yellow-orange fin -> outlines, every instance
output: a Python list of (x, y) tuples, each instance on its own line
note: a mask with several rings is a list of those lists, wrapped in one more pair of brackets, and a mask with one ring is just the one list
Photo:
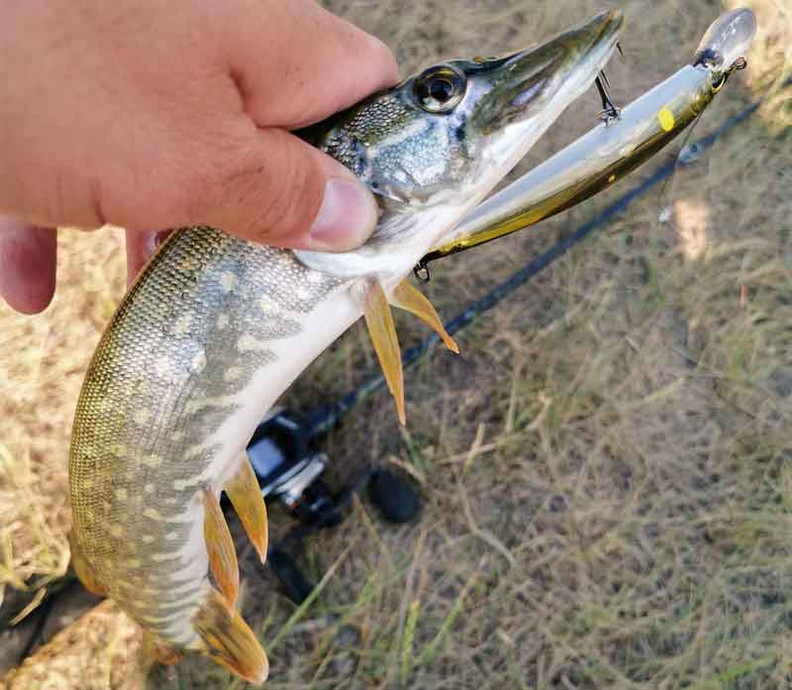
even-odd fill
[(215, 493), (207, 489), (204, 493), (205, 514), (204, 527), (204, 535), (206, 543), (211, 571), (218, 586), (230, 608), (235, 607), (239, 589), (239, 572), (237, 558), (231, 534)]
[(406, 422), (403, 373), (400, 349), (390, 307), (386, 295), (379, 281), (372, 281), (369, 285), (365, 298), (364, 313), (366, 323), (388, 387), (395, 401), (399, 420), (403, 426)]
[(459, 349), (455, 341), (446, 330), (442, 321), (434, 307), (428, 299), (405, 279), (392, 290), (390, 303), (395, 306), (411, 313), (425, 322), (439, 335), (448, 349), (459, 355)]
[(228, 607), (226, 602), (216, 590), (211, 590), (209, 595), (193, 618), (193, 624), (203, 643), (201, 652), (233, 673), (250, 683), (260, 685), (266, 680), (269, 670), (267, 657), (255, 635), (236, 611)]
[(97, 578), (93, 569), (85, 557), (77, 539), (73, 532), (69, 533), (69, 542), (71, 554), (71, 564), (74, 571), (80, 581), (87, 590), (97, 595), (103, 597), (107, 596), (107, 591)]
[(257, 552), (262, 563), (266, 561), (268, 542), (268, 524), (266, 506), (254, 471), (246, 454), (238, 471), (226, 486), (225, 491)]

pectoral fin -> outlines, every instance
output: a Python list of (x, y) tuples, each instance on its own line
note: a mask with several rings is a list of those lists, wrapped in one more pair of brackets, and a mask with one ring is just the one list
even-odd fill
[(257, 552), (262, 563), (266, 561), (268, 542), (268, 525), (266, 507), (255, 473), (246, 455), (237, 472), (226, 487), (225, 491)]
[(391, 294), (391, 304), (407, 311), (418, 317), (431, 327), (440, 337), (448, 349), (459, 355), (459, 349), (456, 343), (446, 330), (443, 323), (434, 307), (428, 299), (405, 279), (394, 288)]
[(403, 374), (400, 350), (390, 307), (384, 291), (380, 283), (372, 280), (365, 295), (364, 312), (366, 323), (388, 387), (395, 401), (399, 420), (402, 425), (406, 423)]
[(204, 493), (205, 514), (204, 533), (211, 571), (219, 588), (230, 608), (235, 607), (239, 589), (239, 572), (237, 559), (233, 542), (230, 532), (216, 495), (213, 491), (207, 490)]

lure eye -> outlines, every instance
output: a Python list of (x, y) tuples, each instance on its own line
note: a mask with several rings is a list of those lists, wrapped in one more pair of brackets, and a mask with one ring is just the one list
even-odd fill
[(450, 111), (462, 100), (466, 87), (466, 79), (463, 73), (448, 65), (428, 69), (416, 79), (414, 90), (415, 97), (420, 107), (429, 112), (436, 113), (442, 113)]

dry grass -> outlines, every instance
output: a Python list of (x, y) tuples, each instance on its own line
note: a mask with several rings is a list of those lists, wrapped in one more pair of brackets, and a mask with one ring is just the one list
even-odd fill
[[(297, 611), (243, 560), (248, 579), (245, 613), (269, 645), (273, 688), (694, 688), (700, 690), (792, 687), (792, 404), (792, 219), (789, 91), (781, 87), (792, 71), (790, 12), (785, 0), (755, 0), (761, 30), (748, 68), (711, 107), (694, 135), (700, 136), (752, 98), (772, 94), (759, 115), (731, 132), (697, 165), (679, 172), (670, 185), (636, 203), (624, 217), (563, 259), (460, 335), (461, 358), (438, 351), (408, 373), (408, 431), (399, 432), (390, 400), (375, 395), (327, 441), (339, 482), (371, 463), (406, 465), (421, 482), (426, 504), (420, 524), (396, 529), (358, 503), (345, 525), (310, 542), (301, 563), (324, 588), (310, 605)], [(0, 420), (0, 587), (53, 576), (64, 568), (67, 519), (65, 475), (68, 432), (77, 389), (93, 345), (121, 289), (121, 258), (113, 238), (64, 235), (61, 285), (57, 301), (45, 316), (27, 320), (0, 310), (4, 417)], [(397, 52), (406, 72), (441, 55), (493, 53), (532, 42), (586, 16), (599, 6), (594, 1), (541, 3), (512, 0), (383, 3), (339, 0), (331, 7), (384, 38)], [(626, 59), (613, 65), (616, 98), (630, 100), (686, 61), (720, 4), (627, 1)], [(444, 314), (451, 315), (607, 203), (600, 198), (532, 231), (438, 265), (428, 292)], [(297, 409), (333, 399), (363, 379), (361, 357), (373, 367), (362, 329), (356, 328), (297, 382), (287, 401)], [(154, 676), (150, 688), (240, 688), (226, 673), (197, 658)], [(535, 161), (590, 126), (598, 105), (593, 97), (565, 117), (536, 150)], [(408, 342), (425, 332), (404, 318), (399, 327)], [(670, 222), (656, 220), (668, 204)]]
[(69, 627), (58, 634), (20, 668), (11, 672), (4, 682), (0, 681), (1, 690), (20, 688), (28, 690), (64, 690), (68, 688), (78, 688), (82, 690), (103, 690), (122, 687), (128, 690), (144, 690), (148, 684), (147, 671), (152, 662), (142, 652), (142, 632), (138, 626), (118, 610), (114, 602), (104, 601)]
[(59, 287), (54, 303), (45, 314), (35, 318), (21, 317), (0, 304), (0, 391), (0, 546), (0, 603), (5, 585), (18, 586), (26, 581), (38, 585), (62, 574), (68, 564), (69, 552), (64, 538), (69, 524), (66, 474), (69, 438), (73, 413), (82, 379), (93, 349), (124, 288), (123, 250), (112, 232), (104, 231), (91, 236), (65, 231), (61, 235)]

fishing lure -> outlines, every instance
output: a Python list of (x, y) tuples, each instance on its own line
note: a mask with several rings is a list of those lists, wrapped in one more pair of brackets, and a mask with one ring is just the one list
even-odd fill
[(712, 23), (699, 43), (692, 61), (623, 109), (605, 109), (602, 123), (475, 208), (434, 248), (423, 258), (422, 264), (477, 246), (525, 228), (580, 203), (613, 184), (637, 168), (666, 146), (694, 122), (711, 102), (733, 72), (745, 67), (745, 57), (756, 31), (756, 20), (753, 11), (742, 8), (725, 13)]

